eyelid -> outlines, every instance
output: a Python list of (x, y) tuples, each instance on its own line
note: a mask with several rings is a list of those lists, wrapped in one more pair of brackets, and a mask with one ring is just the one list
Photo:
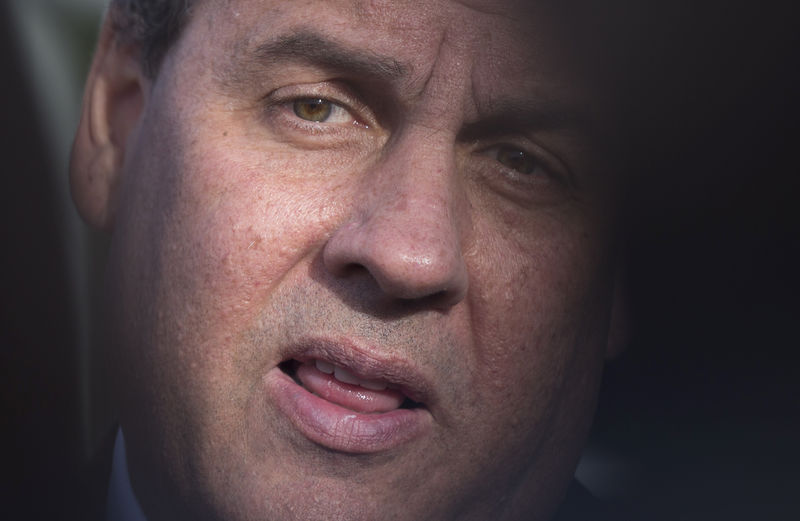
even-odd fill
[[(558, 182), (569, 185), (574, 185), (574, 177), (569, 167), (557, 156), (538, 144), (526, 137), (520, 137), (510, 136), (506, 138), (501, 138), (484, 141), (476, 141), (475, 148), (477, 153), (483, 155), (488, 151), (502, 147), (516, 148), (532, 156), (534, 160), (538, 162), (548, 175)], [(513, 171), (513, 170), (498, 162), (502, 168)], [(514, 171), (517, 175), (524, 176), (524, 174)]]
[[(348, 112), (356, 123), (367, 128), (374, 128), (377, 124), (373, 111), (365, 104), (358, 99), (347, 86), (335, 81), (326, 81), (324, 82), (283, 86), (268, 93), (263, 97), (268, 106), (276, 107), (284, 104), (306, 99), (322, 99), (340, 107)], [(319, 126), (325, 123), (318, 123)]]

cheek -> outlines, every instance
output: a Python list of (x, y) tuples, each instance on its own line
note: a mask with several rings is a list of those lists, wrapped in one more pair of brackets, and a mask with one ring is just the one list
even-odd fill
[(246, 322), (257, 312), (265, 296), (287, 277), (301, 274), (304, 265), (322, 245), (339, 213), (336, 190), (314, 184), (310, 179), (290, 175), (299, 167), (272, 153), (268, 162), (239, 153), (233, 157), (218, 149), (217, 153), (189, 154), (180, 168), (184, 173), (179, 188), (180, 196), (175, 198), (161, 250), (161, 265), (169, 272), (161, 285), (172, 286), (165, 293), (166, 299), (182, 293), (190, 303), (216, 315), (198, 318), (219, 323), (229, 319)]
[(129, 165), (123, 201), (112, 248), (109, 294), (112, 307), (114, 338), (118, 340), (114, 386), (121, 395), (125, 429), (150, 429), (164, 444), (177, 439), (219, 440), (235, 435), (248, 398), (274, 353), (263, 345), (255, 346), (241, 338), (263, 309), (274, 289), (291, 278), (306, 277), (310, 264), (339, 215), (339, 201), (345, 197), (335, 185), (321, 186), (309, 176), (298, 175), (299, 165), (278, 154), (228, 153), (223, 145), (203, 149), (201, 136), (194, 134), (193, 140), (177, 144), (159, 135), (143, 146), (154, 153), (134, 155), (140, 163)]
[[(212, 388), (202, 389), (202, 382), (238, 382), (251, 386), (257, 365), (265, 363), (264, 353), (246, 353), (232, 347), (243, 344), (238, 335), (247, 330), (274, 288), (290, 277), (301, 277), (338, 217), (342, 196), (337, 186), (321, 186), (312, 176), (298, 175), (306, 166), (279, 154), (269, 154), (216, 141), (197, 130), (182, 141), (153, 133), (153, 139), (141, 147), (153, 153), (135, 155), (141, 163), (129, 165), (124, 192), (128, 197), (121, 208), (115, 239), (111, 280), (119, 286), (111, 290), (115, 306), (117, 337), (125, 339), (124, 358), (129, 365), (166, 389), (186, 385), (182, 393), (210, 396)], [(233, 374), (241, 370), (243, 357), (253, 362), (249, 374)]]
[[(595, 367), (600, 367), (606, 341), (608, 313), (612, 297), (603, 239), (587, 233), (581, 225), (584, 219), (554, 221), (544, 216), (532, 221), (527, 237), (501, 234), (490, 220), (481, 223), (480, 235), (485, 238), (479, 251), (474, 252), (470, 284), (473, 327), (476, 345), (475, 356), (485, 385), (482, 392), (494, 395), (512, 395), (528, 403), (531, 411), (549, 402), (548, 397), (555, 395), (566, 380), (578, 377), (585, 371), (596, 373)], [(514, 400), (501, 401), (501, 409)]]

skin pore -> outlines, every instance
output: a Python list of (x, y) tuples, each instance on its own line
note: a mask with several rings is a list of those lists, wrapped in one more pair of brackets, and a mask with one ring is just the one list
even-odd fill
[[(420, 520), (549, 519), (570, 480), (590, 423), (608, 338), (614, 280), (612, 223), (602, 154), (593, 144), (587, 122), (594, 99), (560, 53), (546, 15), (508, 2), (281, 2), (230, 0), (200, 3), (154, 79), (142, 73), (134, 54), (106, 34), (91, 75), (71, 173), (77, 205), (88, 221), (112, 231), (107, 297), (112, 338), (113, 379), (135, 492), (149, 519)], [(405, 405), (379, 419), (349, 415), (306, 395), (318, 358), (397, 389)]]

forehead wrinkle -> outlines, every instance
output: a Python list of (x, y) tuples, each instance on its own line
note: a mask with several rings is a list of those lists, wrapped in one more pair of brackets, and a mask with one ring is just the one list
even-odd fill
[(257, 39), (258, 44), (253, 45), (254, 37), (243, 37), (232, 44), (229, 59), (213, 64), (213, 72), (218, 82), (228, 87), (246, 87), (253, 83), (260, 83), (259, 79), (263, 73), (281, 65), (294, 64), (314, 66), (334, 72), (348, 74), (359, 78), (377, 80), (388, 84), (409, 77), (413, 72), (413, 66), (389, 56), (343, 42), (306, 26), (292, 26), (284, 29), (266, 40)]
[(297, 27), (289, 30), (271, 40), (258, 45), (254, 52), (257, 59), (269, 65), (284, 59), (309, 62), (313, 64), (352, 72), (390, 81), (408, 76), (411, 65), (403, 63), (392, 57), (382, 55), (367, 49), (357, 49), (339, 42), (308, 27)]
[(414, 96), (416, 98), (421, 98), (429, 89), (432, 80), (433, 80), (437, 66), (441, 60), (443, 47), (447, 37), (446, 30), (441, 32), (442, 33), (436, 46), (436, 50), (434, 54), (435, 58), (431, 65), (427, 69), (424, 74), (421, 74), (419, 78), (414, 79), (413, 84), (418, 84), (419, 86), (417, 91)]
[(545, 130), (583, 129), (589, 126), (591, 118), (588, 110), (577, 103), (571, 103), (559, 100), (532, 97), (505, 97), (489, 100), (478, 104), (475, 121), (468, 121), (464, 128), (464, 133), (469, 134), (471, 129), (495, 128), (499, 130), (516, 131)]
[(431, 59), (409, 83), (408, 97), (414, 107), (408, 115), (410, 122), (424, 127), (430, 125), (434, 128), (443, 122), (457, 135), (459, 128), (477, 112), (472, 81), (476, 53), (479, 46), (474, 38), (461, 34), (449, 24), (442, 24), (437, 40), (430, 46)]

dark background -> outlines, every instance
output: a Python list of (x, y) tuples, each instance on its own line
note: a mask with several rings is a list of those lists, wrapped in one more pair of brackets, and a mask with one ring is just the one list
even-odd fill
[[(800, 403), (798, 271), (800, 264), (798, 154), (800, 150), (800, 82), (796, 9), (789, 3), (669, 2), (635, 30), (641, 42), (630, 48), (629, 144), (632, 169), (638, 173), (631, 199), (628, 281), (633, 330), (630, 348), (608, 366), (591, 446), (622, 461), (627, 472), (607, 478), (618, 481), (610, 499), (620, 502), (636, 519), (784, 521), (800, 520)], [(42, 127), (33, 115), (35, 105), (4, 10), (0, 5), (0, 69), (3, 73), (0, 209), (3, 251), (0, 269), (0, 395), (2, 410), (0, 519), (84, 519), (90, 480), (103, 475), (104, 459), (86, 460), (76, 381), (78, 350), (73, 302), (64, 261), (67, 245), (58, 230), (58, 213), (46, 180), (51, 174)]]
[(787, 2), (670, 2), (641, 30), (643, 44), (631, 58), (640, 64), (631, 84), (642, 91), (631, 98), (634, 169), (641, 173), (633, 193), (629, 269), (633, 337), (628, 352), (607, 367), (593, 442), (624, 456), (630, 465), (625, 499), (639, 519), (788, 521), (800, 519), (800, 316), (800, 200), (800, 69), (797, 7)]

